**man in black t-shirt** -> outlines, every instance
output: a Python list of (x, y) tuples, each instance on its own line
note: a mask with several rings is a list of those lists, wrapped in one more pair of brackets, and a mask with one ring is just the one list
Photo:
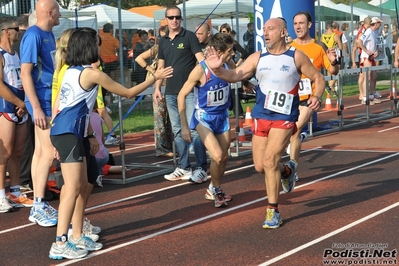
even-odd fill
[[(182, 18), (180, 9), (176, 6), (171, 6), (166, 9), (165, 18), (169, 30), (167, 34), (160, 39), (158, 51), (158, 68), (161, 69), (165, 67), (172, 66), (174, 70), (174, 75), (166, 81), (165, 98), (174, 136), (174, 140), (179, 159), (178, 165), (172, 174), (163, 176), (168, 180), (172, 181), (183, 180), (189, 180), (196, 183), (201, 183), (207, 180), (207, 157), (205, 148), (196, 131), (191, 131), (191, 141), (194, 151), (196, 159), (196, 168), (193, 174), (189, 159), (189, 143), (182, 138), (181, 129), (181, 123), (178, 109), (177, 96), (197, 62), (204, 60), (204, 56), (197, 38), (195, 34), (181, 27)], [(194, 110), (194, 96), (192, 92), (186, 99), (186, 117), (189, 122)], [(153, 95), (153, 99), (156, 103), (162, 98), (161, 89), (162, 80), (158, 80), (155, 85), (155, 90)]]

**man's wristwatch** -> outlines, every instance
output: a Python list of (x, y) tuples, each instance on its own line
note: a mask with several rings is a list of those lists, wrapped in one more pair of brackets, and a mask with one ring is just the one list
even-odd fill
[(96, 138), (96, 133), (94, 130), (91, 134), (87, 135), (88, 138)]

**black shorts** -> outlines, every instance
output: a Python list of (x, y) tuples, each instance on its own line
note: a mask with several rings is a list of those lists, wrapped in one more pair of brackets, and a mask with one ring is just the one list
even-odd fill
[(308, 99), (304, 100), (301, 100), (299, 103), (300, 106), (306, 106), (307, 108), (308, 104)]
[(90, 143), (87, 137), (82, 140), (77, 137), (73, 134), (62, 134), (64, 135), (51, 136), (51, 141), (54, 147), (58, 150), (60, 158), (60, 163), (77, 162), (83, 162), (83, 157), (86, 157), (87, 171), (87, 177), (90, 184), (97, 185), (96, 180), (99, 174), (99, 172), (96, 160), (94, 156), (90, 155)]
[(87, 137), (83, 139), (83, 143), (85, 151), (85, 154), (87, 154), (86, 158), (87, 168), (87, 172), (88, 182), (93, 185), (97, 185), (96, 180), (99, 174), (99, 171), (97, 162), (95, 156), (91, 155), (90, 152), (90, 143), (88, 138)]
[(83, 162), (83, 157), (85, 157), (85, 151), (82, 140), (73, 134), (68, 133), (68, 134), (57, 135), (55, 136), (50, 136), (52, 144), (57, 150), (59, 154), (61, 163)]

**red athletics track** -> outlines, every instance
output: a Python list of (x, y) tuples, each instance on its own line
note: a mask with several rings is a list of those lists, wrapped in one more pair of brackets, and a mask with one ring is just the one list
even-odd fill
[[(223, 189), (234, 198), (226, 208), (215, 209), (212, 202), (204, 200), (204, 194), (208, 184), (194, 185), (184, 181), (173, 182), (167, 181), (160, 176), (124, 185), (104, 184), (103, 188), (96, 187), (89, 201), (87, 215), (94, 224), (102, 227), (100, 242), (104, 244), (103, 250), (91, 253), (85, 260), (70, 260), (56, 261), (48, 259), (48, 252), (55, 235), (55, 228), (43, 228), (28, 222), (29, 208), (23, 208), (14, 212), (0, 215), (0, 265), (202, 265), (325, 265), (331, 257), (323, 258), (323, 253), (332, 252), (336, 255), (346, 250), (341, 246), (348, 243), (380, 245), (386, 256), (385, 261), (391, 259), (392, 265), (397, 265), (397, 254), (390, 251), (398, 249), (399, 186), (397, 165), (399, 156), (399, 117), (340, 131), (309, 138), (304, 144), (298, 171), (300, 180), (291, 194), (281, 194), (279, 207), (284, 223), (279, 229), (262, 229), (265, 214), (266, 198), (263, 176), (255, 172), (249, 155), (230, 159), (223, 182)], [(126, 163), (159, 162), (163, 160), (153, 156), (152, 131), (126, 136)], [(346, 99), (347, 115), (363, 113), (365, 109), (356, 99)], [(319, 125), (336, 117), (336, 111), (318, 113)], [(389, 101), (380, 105), (370, 106), (373, 114), (389, 108)], [(370, 266), (383, 261), (378, 258), (367, 258)], [(59, 202), (55, 200), (50, 203), (57, 208)], [(351, 248), (359, 252), (366, 248)], [(128, 176), (136, 172), (128, 171)], [(283, 161), (288, 161), (285, 155)]]

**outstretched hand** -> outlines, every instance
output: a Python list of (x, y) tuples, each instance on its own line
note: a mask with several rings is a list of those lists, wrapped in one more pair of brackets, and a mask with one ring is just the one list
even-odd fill
[(169, 66), (169, 67), (161, 69), (159, 69), (153, 74), (155, 75), (157, 80), (159, 79), (163, 79), (172, 77), (173, 75), (173, 68)]
[(212, 69), (217, 69), (222, 66), (223, 62), (223, 58), (218, 55), (214, 47), (210, 46), (208, 46), (207, 48), (206, 46), (206, 51), (207, 57), (206, 61), (209, 68), (210, 67)]

